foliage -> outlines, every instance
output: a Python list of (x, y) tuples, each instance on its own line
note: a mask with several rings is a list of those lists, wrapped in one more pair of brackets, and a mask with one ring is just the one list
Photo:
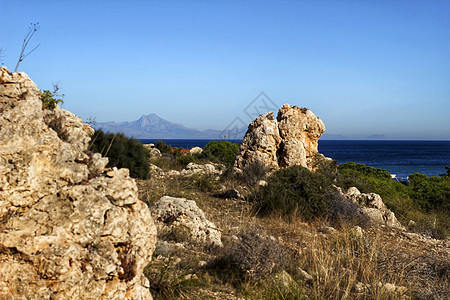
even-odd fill
[(317, 173), (325, 176), (331, 180), (335, 180), (335, 179), (337, 175), (337, 161), (327, 158), (326, 158), (321, 154), (318, 151), (314, 156), (312, 160), (312, 169)]
[(60, 89), (58, 87), (55, 83), (54, 85), (54, 90), (55, 91), (51, 92), (48, 90), (44, 90), (41, 95), (42, 106), (44, 110), (45, 109), (54, 110), (59, 103), (63, 104), (65, 102), (61, 99), (56, 97), (60, 97), (64, 96), (59, 94), (56, 92)]
[(312, 219), (323, 216), (328, 209), (329, 203), (329, 199), (325, 193), (331, 186), (331, 181), (323, 175), (313, 173), (303, 167), (295, 165), (286, 169), (279, 170), (271, 175), (268, 179), (268, 184), (260, 189), (259, 193), (255, 195), (260, 214), (267, 214), (276, 211), (286, 216), (291, 216), (298, 215), (308, 219)]
[(155, 143), (155, 147), (162, 153), (172, 153), (172, 147), (161, 140), (159, 140)]
[(346, 189), (352, 186), (357, 187), (362, 192), (372, 192), (378, 194), (385, 200), (398, 196), (404, 197), (408, 197), (408, 188), (401, 183), (393, 180), (389, 172), (386, 170), (375, 168), (352, 162), (340, 164), (338, 170), (338, 184), (342, 187)]
[(417, 173), (409, 176), (410, 184), (406, 185), (392, 180), (388, 171), (351, 162), (342, 164), (338, 168), (338, 185), (344, 188), (355, 186), (362, 192), (373, 192), (378, 194), (383, 198), (383, 202), (393, 211), (402, 223), (407, 224), (411, 219), (417, 223), (413, 229), (428, 233), (438, 238), (445, 238), (450, 232), (450, 223), (447, 218), (450, 213), (450, 179), (448, 176), (436, 177), (428, 177), (425, 175)]
[(409, 176), (410, 184), (409, 186), (411, 195), (415, 202), (419, 204), (423, 208), (428, 211), (432, 209), (442, 209), (450, 213), (450, 178), (446, 176), (442, 177), (428, 177), (425, 175), (418, 173), (416, 173)]
[(450, 177), (450, 168), (449, 166), (445, 166), (446, 173), (442, 174), (439, 175), (442, 177)]
[(207, 144), (204, 148), (203, 155), (208, 157), (210, 159), (215, 162), (224, 164), (229, 166), (233, 164), (235, 158), (239, 151), (239, 145), (235, 143), (230, 143), (232, 142), (221, 140), (223, 141), (212, 141)]
[(104, 156), (108, 157), (109, 159), (108, 167), (127, 168), (130, 170), (130, 176), (136, 178), (146, 179), (149, 172), (149, 154), (147, 149), (136, 139), (127, 137), (121, 133), (105, 133), (100, 129), (95, 131), (94, 135), (92, 137), (90, 148), (91, 151), (100, 153)]
[(292, 252), (277, 240), (266, 235), (259, 230), (247, 229), (239, 233), (231, 244), (221, 251), (222, 253), (212, 260), (207, 267), (210, 271), (214, 273), (217, 277), (221, 277), (230, 284), (238, 288), (242, 288), (242, 284), (246, 281), (257, 282), (263, 282), (271, 275), (282, 269), (292, 263)]
[(269, 170), (269, 168), (262, 164), (258, 162), (251, 162), (250, 164), (243, 169), (240, 178), (248, 187), (252, 187), (256, 185), (258, 181), (263, 180), (266, 176)]

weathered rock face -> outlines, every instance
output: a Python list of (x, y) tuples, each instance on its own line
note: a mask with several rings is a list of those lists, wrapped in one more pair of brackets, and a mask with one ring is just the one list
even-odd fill
[(318, 152), (318, 140), (325, 130), (324, 123), (309, 110), (286, 104), (280, 108), (276, 121), (271, 112), (260, 116), (250, 124), (247, 132), (241, 144), (240, 152), (237, 157), (235, 164), (235, 171), (240, 171), (251, 164), (256, 162), (264, 165), (271, 170), (275, 170), (295, 165), (300, 165), (308, 168), (312, 171), (312, 161), (314, 157)]
[(195, 201), (182, 198), (177, 198), (168, 196), (164, 196), (153, 205), (152, 212), (157, 222), (158, 230), (160, 233), (175, 234), (175, 239), (179, 239), (183, 241), (188, 241), (192, 243), (207, 246), (222, 246), (221, 234), (217, 227), (210, 221), (206, 219), (204, 212), (198, 207)]
[(11, 73), (3, 66), (0, 70), (0, 299), (151, 299), (148, 280), (143, 276), (143, 269), (150, 261), (156, 242), (156, 229), (147, 206), (137, 198), (137, 188), (133, 179), (129, 177), (127, 169), (105, 169), (107, 159), (86, 150), (93, 130), (70, 112), (57, 108), (53, 111), (43, 110), (38, 87), (23, 73)]

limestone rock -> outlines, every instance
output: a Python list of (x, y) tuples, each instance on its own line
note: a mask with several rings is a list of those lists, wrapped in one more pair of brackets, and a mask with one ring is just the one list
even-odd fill
[(274, 118), (273, 113), (270, 112), (262, 115), (252, 122), (250, 123), (246, 134), (241, 144), (239, 153), (236, 158), (235, 165), (236, 169), (241, 170), (248, 166), (253, 162), (257, 162), (262, 164), (270, 170), (275, 170), (279, 168), (278, 161), (277, 152), (280, 146), (281, 138), (279, 134), (278, 123)]
[(235, 163), (235, 171), (240, 172), (249, 165), (256, 162), (265, 166), (271, 171), (289, 167), (295, 165), (300, 165), (313, 171), (313, 161), (318, 152), (318, 140), (325, 130), (324, 123), (309, 110), (286, 104), (281, 107), (275, 120), (272, 111), (262, 115), (250, 123), (246, 134), (241, 144), (240, 152), (237, 156)]
[(38, 87), (23, 73), (10, 73), (4, 66), (0, 70), (0, 299), (151, 299), (148, 287), (148, 281), (143, 274), (143, 268), (150, 262), (156, 241), (156, 229), (147, 206), (137, 198), (137, 188), (127, 169), (105, 169), (107, 159), (92, 153), (87, 148), (93, 129), (71, 113), (58, 107), (53, 111), (43, 110)]
[(198, 207), (195, 201), (182, 198), (177, 198), (168, 196), (164, 196), (153, 205), (152, 212), (157, 223), (159, 232), (167, 232), (176, 233), (183, 229), (187, 229), (186, 232), (187, 237), (192, 243), (208, 246), (222, 246), (221, 238), (221, 234), (217, 227), (213, 223), (206, 219), (204, 212)]
[(369, 217), (371, 221), (375, 223), (382, 224), (393, 227), (396, 227), (400, 229), (405, 229), (396, 218), (394, 213), (387, 208), (383, 202), (381, 196), (377, 194), (373, 193), (362, 193), (355, 187), (350, 187), (347, 192), (343, 192), (341, 188), (336, 188), (337, 192), (341, 194), (346, 199), (355, 203), (359, 205), (362, 212)]
[(151, 144), (144, 144), (143, 146), (148, 150), (151, 157), (161, 157), (162, 155), (159, 149), (156, 148), (154, 144), (150, 143)]
[(191, 154), (201, 154), (203, 151), (203, 149), (199, 147), (194, 147), (190, 149), (189, 152)]
[(309, 110), (285, 104), (280, 109), (277, 117), (279, 130), (282, 141), (280, 147), (279, 161), (280, 167), (288, 167), (294, 165), (299, 165), (312, 169), (312, 160), (318, 151), (318, 140), (325, 130), (325, 124)]
[(181, 175), (188, 177), (189, 177), (195, 174), (203, 174), (219, 176), (223, 173), (219, 170), (216, 170), (215, 166), (211, 164), (207, 163), (208, 164), (198, 164), (191, 162), (186, 167), (186, 168), (181, 171)]

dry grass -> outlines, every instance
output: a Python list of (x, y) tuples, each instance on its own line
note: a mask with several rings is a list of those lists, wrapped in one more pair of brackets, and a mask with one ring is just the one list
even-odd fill
[[(217, 198), (212, 195), (217, 193), (218, 185), (209, 190), (200, 190), (194, 178), (174, 177), (170, 179), (152, 177), (145, 181), (138, 181), (140, 198), (150, 205), (164, 195), (194, 199), (212, 222), (221, 229), (224, 248), (216, 250), (205, 250), (186, 244), (183, 249), (173, 250), (170, 254), (155, 256), (153, 263), (145, 270), (152, 284), (152, 292), (155, 299), (341, 299), (449, 299), (450, 291), (449, 283), (450, 269), (448, 240), (435, 240), (414, 234), (380, 226), (368, 228), (361, 235), (355, 230), (354, 222), (341, 223), (339, 229), (326, 234), (321, 233), (321, 228), (330, 224), (317, 221), (308, 223), (297, 217), (287, 221), (279, 215), (271, 214), (263, 218), (257, 217), (252, 204), (246, 201)], [(279, 272), (285, 270), (294, 281), (287, 287), (278, 278)], [(239, 183), (230, 179), (219, 183), (228, 188), (237, 188)], [(252, 266), (260, 264), (262, 272), (252, 277)], [(245, 239), (241, 237), (253, 235), (264, 238)], [(311, 275), (312, 280), (306, 280), (302, 270)], [(283, 253), (282, 259), (275, 253)], [(267, 237), (272, 237), (266, 246)]]

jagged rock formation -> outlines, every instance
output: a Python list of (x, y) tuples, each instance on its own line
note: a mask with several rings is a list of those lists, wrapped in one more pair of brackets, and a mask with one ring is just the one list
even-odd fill
[(325, 130), (324, 123), (308, 109), (298, 107), (286, 104), (281, 107), (275, 120), (272, 112), (267, 113), (262, 115), (250, 123), (246, 134), (241, 144), (240, 152), (237, 156), (235, 163), (235, 170), (239, 172), (251, 164), (256, 162), (262, 164), (273, 171), (282, 168), (297, 165), (313, 169), (313, 160), (318, 151), (318, 140)]
[(151, 299), (148, 280), (143, 276), (143, 268), (150, 262), (156, 241), (156, 229), (147, 206), (137, 198), (137, 188), (133, 179), (129, 177), (127, 169), (105, 169), (108, 160), (87, 150), (93, 130), (73, 114), (58, 107), (53, 111), (43, 110), (38, 87), (23, 73), (11, 73), (3, 66), (0, 70), (0, 299)]

